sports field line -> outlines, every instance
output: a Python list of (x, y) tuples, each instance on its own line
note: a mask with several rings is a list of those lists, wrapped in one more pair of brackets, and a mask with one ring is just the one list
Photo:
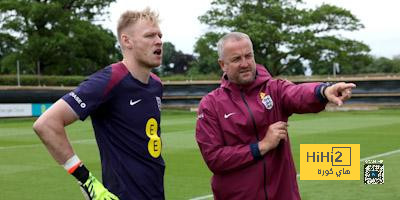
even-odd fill
[(211, 195), (209, 195), (198, 197), (192, 198), (188, 200), (199, 200), (208, 199), (213, 197), (212, 193)]
[(360, 163), (361, 162), (368, 160), (375, 159), (375, 158), (387, 156), (398, 153), (400, 152), (400, 149), (398, 149), (396, 150), (387, 152), (380, 154), (375, 155), (368, 157), (360, 159)]
[[(368, 160), (374, 159), (376, 158), (383, 157), (391, 155), (398, 153), (400, 153), (400, 149), (396, 149), (398, 150), (395, 150), (379, 154), (363, 158), (360, 159), (360, 163), (361, 162)], [(188, 200), (203, 200), (212, 198), (213, 196), (211, 193), (210, 195), (201, 196), (199, 197), (195, 197)], [(300, 174), (297, 174), (297, 178), (301, 177), (300, 176)]]

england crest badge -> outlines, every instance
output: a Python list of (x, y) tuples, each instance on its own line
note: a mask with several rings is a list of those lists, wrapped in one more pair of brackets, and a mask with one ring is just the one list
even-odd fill
[(157, 104), (159, 111), (161, 111), (161, 98), (157, 96), (156, 97)]
[(263, 104), (266, 108), (267, 109), (269, 110), (272, 109), (273, 105), (273, 101), (270, 95), (267, 95), (263, 97), (262, 102)]

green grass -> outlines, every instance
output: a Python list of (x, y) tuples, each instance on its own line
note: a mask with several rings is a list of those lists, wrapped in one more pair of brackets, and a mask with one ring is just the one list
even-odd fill
[[(60, 200), (83, 199), (73, 177), (69, 175), (53, 160), (32, 130), (33, 117), (22, 119), (0, 119), (0, 199), (15, 200), (26, 200), (35, 199), (46, 200), (55, 199)], [(314, 143), (353, 143), (361, 145), (361, 158), (400, 149), (400, 110), (381, 110), (377, 111), (324, 112), (317, 114), (295, 115), (290, 118), (289, 125), (289, 131), (295, 163), (299, 167), (299, 144)], [(166, 164), (165, 186), (167, 199), (188, 199), (211, 194), (210, 185), (210, 173), (203, 161), (194, 138), (194, 131), (196, 114), (182, 111), (164, 111), (161, 124), (163, 143), (163, 154)], [(385, 185), (364, 185), (362, 180), (352, 181), (298, 181), (302, 198), (306, 200), (327, 199), (400, 199), (400, 170), (400, 153), (398, 153), (376, 159), (383, 159), (385, 166)], [(92, 131), (90, 120), (83, 122), (77, 122), (67, 127), (68, 135), (76, 152), (94, 174), (99, 178), (101, 173), (98, 152)]]

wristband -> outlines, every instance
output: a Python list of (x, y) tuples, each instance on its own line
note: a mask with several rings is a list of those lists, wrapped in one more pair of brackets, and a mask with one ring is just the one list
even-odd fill
[(79, 166), (81, 164), (81, 160), (79, 159), (77, 155), (74, 155), (66, 161), (63, 165), (64, 169), (68, 171), (68, 173), (72, 174)]
[(319, 85), (315, 88), (315, 92), (314, 90), (316, 96), (321, 102), (326, 103), (328, 101), (325, 94), (325, 91), (328, 87), (333, 85), (335, 83), (327, 82), (325, 83), (323, 83)]
[(84, 183), (88, 180), (89, 176), (89, 172), (87, 168), (86, 168), (78, 157), (77, 155), (74, 155), (63, 164), (64, 169), (67, 170), (68, 173), (72, 175), (79, 181), (83, 184)]
[(321, 96), (326, 99), (325, 90), (330, 86), (324, 85), (321, 92)]

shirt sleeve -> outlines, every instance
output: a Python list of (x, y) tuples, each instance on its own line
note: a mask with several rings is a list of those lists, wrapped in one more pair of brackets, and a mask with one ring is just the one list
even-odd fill
[(216, 112), (210, 100), (206, 96), (200, 103), (199, 107), (197, 123), (196, 128), (196, 139), (200, 149), (202, 155), (207, 165), (212, 172), (216, 174), (221, 173), (225, 173), (248, 166), (254, 162), (254, 158), (252, 154), (251, 149), (248, 144), (243, 144), (231, 146), (224, 145), (223, 131), (219, 124), (216, 116)]
[(294, 113), (299, 113), (297, 114), (306, 113), (315, 113), (324, 110), (327, 102), (323, 101), (319, 98), (319, 94), (317, 89), (322, 83), (303, 83), (297, 85), (289, 81), (282, 80), (278, 80), (278, 86), (281, 99), (281, 102), (283, 102), (283, 111), (289, 116)]
[(97, 72), (84, 81), (74, 90), (63, 96), (62, 99), (67, 102), (74, 111), (78, 116), (81, 121), (85, 120), (104, 100), (105, 90), (109, 82), (111, 75), (111, 66)]

